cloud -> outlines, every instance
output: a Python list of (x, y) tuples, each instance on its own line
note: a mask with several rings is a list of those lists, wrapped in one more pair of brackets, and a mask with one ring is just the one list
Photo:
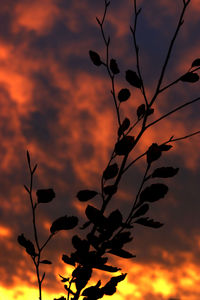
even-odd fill
[[(32, 164), (39, 163), (34, 180), (33, 198), (38, 188), (55, 188), (56, 198), (50, 205), (39, 206), (37, 221), (40, 231), (40, 240), (45, 240), (49, 233), (49, 228), (53, 220), (61, 215), (79, 214), (81, 226), (86, 204), (82, 206), (75, 197), (79, 189), (90, 188), (99, 189), (101, 175), (106, 166), (116, 141), (118, 125), (112, 97), (110, 93), (111, 85), (104, 68), (97, 68), (89, 61), (88, 50), (93, 49), (98, 51), (105, 60), (105, 51), (98, 27), (95, 21), (95, 16), (102, 16), (103, 5), (84, 1), (78, 3), (71, 1), (65, 2), (46, 0), (30, 3), (23, 1), (12, 6), (12, 11), (6, 4), (2, 7), (1, 20), (8, 19), (5, 25), (6, 33), (0, 35), (0, 132), (1, 142), (0, 153), (1, 157), (0, 208), (0, 239), (2, 254), (0, 262), (2, 275), (0, 292), (7, 300), (37, 298), (36, 282), (33, 267), (29, 258), (16, 241), (18, 235), (22, 232), (32, 240), (31, 214), (28, 196), (23, 187), (24, 183), (28, 185), (30, 180), (26, 158), (26, 149), (30, 152)], [(152, 207), (151, 213), (167, 224), (165, 228), (157, 233), (136, 228), (134, 249), (137, 253), (137, 261), (113, 260), (116, 265), (123, 266), (123, 272), (129, 273), (125, 284), (120, 284), (118, 293), (114, 296), (116, 300), (129, 299), (133, 293), (137, 299), (165, 300), (171, 298), (187, 298), (194, 300), (199, 299), (198, 254), (199, 248), (198, 219), (199, 204), (195, 200), (198, 188), (197, 178), (199, 171), (199, 139), (197, 135), (190, 140), (177, 142), (170, 151), (162, 156), (161, 163), (184, 166), (185, 170), (178, 173), (176, 183), (170, 182), (169, 196), (156, 206)], [(119, 1), (109, 9), (106, 35), (111, 34), (111, 56), (116, 58), (119, 63), (121, 74), (116, 77), (116, 95), (122, 87), (130, 88), (131, 94), (130, 100), (120, 106), (121, 119), (128, 117), (135, 123), (137, 107), (144, 102), (139, 91), (129, 86), (125, 79), (125, 72), (128, 67), (136, 70), (135, 61), (129, 36), (129, 26), (133, 11)], [(143, 61), (142, 66), (148, 95), (153, 95), (155, 83), (155, 74), (159, 74), (162, 58), (161, 51), (165, 44), (157, 48), (157, 40), (153, 43), (151, 35), (156, 28), (159, 32), (158, 37), (167, 38), (174, 11), (178, 9), (175, 2), (160, 1), (158, 5), (154, 3), (157, 18), (143, 0), (144, 7), (138, 35)], [(199, 121), (197, 105), (164, 120), (147, 131), (137, 147), (135, 153), (130, 155), (130, 162), (149, 147), (152, 142), (163, 142), (171, 136), (181, 137), (198, 129)], [(57, 275), (71, 270), (61, 262), (61, 253), (70, 252), (69, 241), (73, 232), (63, 233), (50, 243), (44, 257), (53, 259), (53, 265), (46, 267), (47, 277), (44, 298), (48, 300), (63, 295), (63, 286)], [(119, 194), (114, 200), (113, 204), (127, 215), (127, 206), (131, 205), (143, 174), (145, 157), (136, 164), (135, 171), (130, 168), (119, 187)], [(150, 120), (155, 120), (193, 95), (198, 94), (198, 83), (191, 86), (180, 84), (170, 92), (166, 91), (154, 107), (155, 111)], [(167, 73), (165, 80), (170, 82), (177, 75), (187, 70), (194, 58), (198, 57), (199, 49), (198, 43), (192, 44), (186, 38), (193, 23), (178, 42), (188, 42), (181, 49), (181, 57), (177, 56), (171, 60), (172, 72)], [(197, 17), (198, 5), (195, 0), (190, 12)], [(95, 275), (94, 280), (98, 280), (100, 275), (105, 280), (109, 279), (102, 272)], [(139, 125), (132, 134), (136, 135), (139, 130)], [(100, 206), (98, 197), (94, 205)], [(194, 212), (188, 199), (194, 204)]]
[(53, 0), (51, 1), (46, 1), (46, 0), (42, 2), (38, 1), (36, 1), (30, 4), (26, 1), (23, 1), (19, 3), (15, 6), (15, 21), (13, 25), (13, 30), (16, 32), (23, 29), (30, 31), (32, 30), (37, 34), (44, 34), (50, 30), (54, 24), (59, 15), (59, 10), (57, 6)]

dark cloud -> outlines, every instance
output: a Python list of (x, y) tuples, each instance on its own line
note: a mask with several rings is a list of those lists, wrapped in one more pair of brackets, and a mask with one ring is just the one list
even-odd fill
[[(0, 19), (2, 25), (0, 29), (0, 130), (1, 142), (0, 153), (1, 157), (0, 206), (0, 238), (1, 250), (0, 265), (2, 270), (1, 285), (16, 290), (16, 277), (30, 287), (36, 286), (31, 279), (33, 269), (31, 263), (16, 240), (18, 235), (23, 232), (28, 238), (33, 239), (29, 198), (22, 186), (30, 181), (26, 159), (26, 149), (30, 152), (32, 164), (39, 163), (34, 180), (34, 193), (39, 188), (54, 188), (57, 197), (49, 204), (39, 205), (37, 222), (40, 230), (40, 239), (44, 241), (48, 237), (49, 227), (54, 219), (65, 214), (79, 216), (82, 225), (85, 207), (76, 198), (77, 192), (81, 189), (92, 187), (99, 190), (100, 174), (105, 168), (117, 131), (116, 118), (110, 93), (111, 85), (104, 69), (95, 67), (89, 59), (88, 51), (92, 49), (105, 58), (105, 48), (95, 17), (103, 14), (103, 1), (82, 1), (78, 4), (74, 1), (52, 1), (37, 1), (28, 6), (25, 0), (15, 4), (7, 1), (1, 6)], [(197, 300), (199, 295), (198, 286), (193, 278), (192, 288), (185, 289), (180, 283), (186, 271), (186, 265), (190, 262), (193, 272), (197, 271), (194, 266), (199, 264), (199, 188), (198, 184), (199, 172), (199, 139), (195, 136), (191, 142), (182, 141), (177, 143), (172, 154), (167, 154), (160, 163), (181, 167), (178, 176), (166, 182), (170, 189), (168, 195), (159, 202), (152, 205), (148, 216), (166, 224), (161, 229), (155, 230), (135, 226), (135, 230), (133, 243), (126, 247), (137, 255), (136, 260), (121, 263), (125, 272), (130, 270), (129, 284), (138, 286), (142, 299), (160, 300), (177, 294), (177, 289), (192, 300)], [(159, 75), (161, 67), (180, 7), (163, 0), (159, 3), (155, 1), (141, 3), (143, 8), (138, 25), (138, 40), (141, 52), (142, 68), (149, 95), (155, 87), (155, 78)], [(106, 34), (111, 36), (111, 57), (117, 59), (121, 72), (116, 81), (116, 91), (125, 86), (130, 88), (132, 95), (128, 105), (122, 104), (121, 115), (134, 117), (141, 98), (137, 92), (129, 86), (125, 79), (125, 71), (130, 68), (136, 70), (133, 42), (128, 26), (133, 23), (133, 11), (127, 2), (111, 1), (106, 28)], [(144, 139), (138, 146), (135, 156), (146, 150), (152, 142), (164, 141), (172, 135), (179, 137), (196, 130), (199, 122), (198, 105), (194, 105), (188, 112), (179, 113), (156, 126), (146, 134)], [(183, 72), (187, 71), (191, 63), (190, 58), (199, 51), (197, 40), (199, 19), (191, 23), (188, 15), (182, 31), (177, 42), (168, 70), (165, 84), (172, 81)], [(56, 236), (45, 253), (45, 258), (53, 260), (54, 264), (47, 267), (47, 280), (46, 287), (49, 292), (63, 292), (63, 287), (57, 277), (58, 269), (65, 272), (61, 257), (64, 252), (69, 253), (72, 232)], [(131, 206), (143, 175), (144, 161), (143, 160), (133, 169), (128, 171), (121, 183), (114, 206), (119, 208), (127, 215), (127, 206)], [(197, 85), (179, 84), (176, 88), (160, 97), (151, 120), (155, 119), (191, 97), (197, 97), (199, 89)], [(166, 296), (154, 286), (151, 276), (158, 278), (164, 279), (163, 291), (169, 283), (170, 289)], [(139, 277), (153, 284), (145, 287)], [(126, 294), (119, 290), (122, 299), (131, 299)], [(8, 228), (12, 234), (3, 235), (3, 228)], [(134, 272), (134, 265), (138, 265), (137, 276)], [(98, 206), (99, 197), (93, 202)], [(121, 261), (114, 261), (115, 264), (120, 266)], [(163, 273), (155, 268), (164, 268)], [(170, 271), (175, 274), (172, 279)]]

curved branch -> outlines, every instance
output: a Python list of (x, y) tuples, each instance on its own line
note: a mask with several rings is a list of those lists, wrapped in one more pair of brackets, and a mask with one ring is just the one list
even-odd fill
[(166, 114), (162, 116), (156, 120), (152, 122), (146, 126), (146, 129), (150, 127), (158, 122), (172, 114), (181, 109), (187, 106), (200, 100), (200, 97), (199, 97), (195, 99), (194, 99), (179, 106)]
[[(195, 135), (200, 134), (200, 130), (195, 132), (194, 132), (185, 136), (177, 138), (174, 138), (174, 136), (170, 137), (170, 139), (160, 145), (165, 145), (169, 143), (174, 142), (181, 140), (186, 139)], [(140, 155), (126, 166), (126, 169), (125, 167), (123, 171), (122, 175), (123, 174), (138, 160), (143, 157), (147, 154), (147, 151), (144, 152), (144, 153)]]

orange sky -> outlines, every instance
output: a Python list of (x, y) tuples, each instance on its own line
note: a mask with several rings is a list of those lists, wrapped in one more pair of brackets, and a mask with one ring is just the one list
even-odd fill
[[(17, 236), (23, 232), (27, 238), (33, 239), (30, 205), (23, 183), (28, 185), (29, 177), (26, 160), (26, 149), (30, 152), (33, 163), (38, 163), (34, 184), (34, 192), (41, 188), (54, 188), (57, 197), (50, 203), (39, 208), (37, 219), (41, 241), (47, 238), (52, 221), (64, 214), (79, 216), (81, 225), (84, 221), (84, 212), (88, 203), (79, 203), (75, 196), (80, 189), (99, 189), (100, 177), (106, 165), (115, 142), (117, 130), (117, 120), (110, 92), (111, 86), (104, 68), (97, 68), (90, 62), (88, 54), (88, 50), (98, 51), (103, 58), (105, 50), (95, 18), (102, 15), (103, 1), (69, 1), (56, 0), (14, 1), (8, 0), (1, 4), (0, 13), (1, 26), (0, 31), (0, 131), (1, 140), (0, 153), (1, 180), (0, 185), (0, 300), (22, 300), (37, 299), (38, 295), (36, 280), (31, 260), (17, 243)], [(114, 264), (122, 268), (122, 272), (128, 273), (126, 280), (118, 285), (118, 292), (112, 297), (105, 297), (105, 299), (126, 300), (130, 299), (145, 300), (196, 300), (200, 299), (200, 245), (199, 190), (200, 158), (199, 154), (200, 140), (198, 135), (192, 138), (173, 144), (173, 151), (169, 151), (155, 166), (172, 166), (181, 168), (178, 175), (172, 179), (166, 180), (169, 190), (168, 195), (160, 202), (151, 206), (150, 217), (166, 224), (162, 228), (155, 230), (136, 226), (133, 243), (128, 247), (137, 257), (131, 260), (113, 260)], [(138, 39), (141, 49), (142, 71), (148, 97), (152, 95), (161, 66), (183, 1), (137, 1), (143, 8), (138, 25)], [(143, 101), (138, 91), (127, 84), (124, 74), (127, 69), (135, 69), (135, 61), (133, 45), (129, 30), (132, 19), (132, 1), (111, 1), (106, 26), (107, 33), (111, 35), (111, 56), (117, 59), (121, 72), (116, 81), (116, 90), (123, 88), (130, 88), (132, 95), (128, 102), (121, 104), (121, 115), (133, 120), (138, 106)], [(188, 71), (193, 59), (200, 57), (199, 23), (200, 1), (191, 0), (191, 4), (184, 18), (185, 22), (177, 40), (164, 81), (165, 85)], [(199, 102), (157, 124), (149, 130), (138, 145), (134, 154), (130, 154), (130, 161), (145, 151), (154, 142), (164, 142), (172, 136), (180, 137), (200, 129), (199, 110)], [(51, 259), (53, 264), (44, 268), (47, 274), (45, 278), (43, 300), (49, 300), (64, 295), (65, 291), (58, 274), (66, 275), (71, 269), (62, 263), (61, 255), (70, 251), (69, 242), (72, 232), (62, 232), (51, 241), (45, 253), (47, 259)], [(155, 112), (151, 120), (155, 119), (182, 103), (198, 97), (200, 92), (200, 82), (194, 84), (180, 83), (163, 93), (154, 106)], [(128, 171), (121, 182), (114, 206), (127, 214), (132, 202), (145, 168), (143, 160)], [(104, 281), (110, 277), (100, 272), (93, 277), (93, 284), (100, 278)], [(100, 208), (97, 198), (93, 204)]]

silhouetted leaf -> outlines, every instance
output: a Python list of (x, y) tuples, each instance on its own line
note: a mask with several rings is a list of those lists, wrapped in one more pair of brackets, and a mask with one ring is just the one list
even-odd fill
[(104, 294), (109, 295), (113, 295), (116, 291), (116, 287), (119, 282), (124, 280), (127, 274), (121, 274), (121, 275), (114, 277), (111, 278), (102, 289), (104, 293)]
[(147, 114), (148, 116), (154, 113), (154, 109), (153, 108), (149, 108), (147, 111)]
[(99, 280), (95, 286), (91, 286), (87, 288), (83, 291), (82, 296), (84, 296), (88, 297), (87, 299), (95, 300), (103, 297), (103, 291), (99, 288), (101, 284), (101, 280), (100, 282)]
[(117, 191), (117, 186), (113, 185), (107, 185), (109, 186), (105, 186), (103, 189), (103, 192), (107, 195), (112, 195), (116, 193)]
[(88, 221), (84, 223), (80, 228), (82, 230), (86, 229), (90, 224), (91, 226), (91, 221)]
[(130, 120), (127, 118), (125, 118), (122, 123), (118, 130), (118, 135), (119, 137), (129, 128), (130, 124)]
[(68, 282), (69, 280), (70, 279), (62, 276), (63, 275), (57, 274), (62, 278), (61, 282)]
[(96, 208), (90, 205), (88, 205), (85, 212), (86, 215), (91, 222), (96, 225), (103, 226), (105, 227), (107, 224), (107, 220), (105, 216), (103, 216), (102, 212)]
[(87, 238), (90, 244), (91, 244), (96, 250), (101, 242), (101, 239), (100, 238), (96, 236), (91, 233), (89, 233), (88, 235), (87, 233)]
[(136, 73), (137, 72), (135, 72), (131, 70), (127, 70), (126, 73), (126, 79), (129, 83), (130, 84), (135, 87), (137, 88), (141, 88), (142, 86), (142, 82), (141, 80)]
[(117, 63), (115, 59), (111, 59), (110, 62), (110, 68), (113, 74), (117, 74), (121, 72), (120, 71), (118, 67)]
[(135, 141), (133, 136), (124, 136), (122, 139), (115, 144), (115, 153), (118, 155), (126, 155), (133, 149), (135, 142)]
[(113, 164), (108, 166), (103, 173), (103, 178), (106, 180), (114, 178), (117, 174), (119, 169), (117, 163), (115, 163)]
[(22, 235), (19, 235), (17, 241), (18, 239), (18, 242), (21, 246), (26, 247), (27, 241), (27, 240), (24, 236), (24, 234), (20, 234)]
[(134, 214), (132, 217), (133, 218), (139, 217), (145, 214), (149, 209), (149, 205), (147, 204), (143, 204)]
[(141, 218), (135, 221), (134, 223), (137, 223), (144, 226), (155, 228), (159, 228), (165, 224), (152, 220), (154, 219), (150, 219), (147, 217), (145, 218)]
[(86, 266), (81, 266), (79, 265), (72, 273), (72, 275), (75, 279), (76, 289), (79, 291), (81, 291), (86, 285), (91, 277), (92, 273), (92, 269), (90, 267)]
[(43, 260), (41, 261), (40, 262), (40, 263), (45, 264), (52, 264), (52, 262), (48, 260)]
[(109, 239), (113, 234), (114, 230), (111, 226), (110, 228), (108, 224), (107, 227), (107, 228), (102, 230), (102, 227), (101, 229), (100, 227), (98, 231), (102, 234), (99, 235), (100, 243), (104, 242), (104, 241)]
[(108, 223), (109, 223), (108, 225), (110, 229), (115, 230), (121, 226), (122, 224), (122, 222), (123, 218), (121, 213), (118, 209), (110, 213), (110, 215), (108, 217)]
[(72, 243), (75, 249), (79, 250), (77, 251), (88, 252), (89, 250), (89, 245), (88, 241), (84, 239), (82, 240), (81, 238), (76, 235), (72, 237)]
[(67, 264), (69, 264), (75, 266), (75, 261), (71, 258), (66, 255), (62, 255), (62, 260)]
[(79, 201), (84, 202), (89, 200), (95, 197), (98, 193), (96, 191), (90, 190), (82, 190), (78, 192), (76, 196), (79, 200)]
[(149, 148), (147, 152), (147, 163), (150, 164), (154, 161), (160, 158), (160, 157), (162, 153), (160, 147), (155, 143), (153, 143)]
[(69, 216), (66, 215), (57, 219), (53, 222), (51, 227), (50, 229), (51, 233), (53, 233), (57, 231), (64, 230), (68, 230), (72, 229), (77, 226), (78, 222), (78, 218), (74, 216), (67, 217)]
[(122, 269), (108, 265), (97, 265), (99, 266), (94, 266), (94, 268), (102, 270), (108, 272), (112, 272), (110, 273), (114, 272), (113, 273), (118, 271)]
[(103, 63), (102, 62), (98, 53), (91, 50), (90, 49), (89, 54), (90, 58), (92, 61), (94, 65), (99, 66)]
[(131, 232), (122, 232), (118, 234), (112, 238), (112, 240), (104, 242), (104, 248), (107, 249), (121, 249), (124, 245), (124, 244), (129, 242), (132, 241), (133, 238), (131, 236)]
[(117, 256), (124, 258), (131, 258), (136, 257), (136, 256), (123, 249), (119, 249), (121, 248), (117, 249), (113, 249), (108, 251), (110, 253)]
[(127, 101), (130, 97), (131, 93), (130, 93), (129, 89), (125, 88), (123, 89), (121, 89), (118, 94), (118, 98), (119, 102), (123, 102)]
[(141, 104), (137, 109), (137, 115), (138, 119), (142, 118), (145, 114), (146, 111), (145, 104)]
[(36, 193), (37, 197), (37, 202), (40, 203), (47, 203), (52, 201), (53, 199), (54, 197), (55, 199), (55, 193), (53, 189), (40, 189), (39, 191), (38, 189)]
[(27, 253), (30, 255), (35, 257), (36, 255), (34, 246), (32, 242), (24, 237), (24, 234), (22, 234), (18, 236), (18, 240), (17, 238), (19, 244), (25, 248)]
[(191, 66), (192, 67), (196, 67), (200, 66), (200, 58), (198, 58), (194, 60)]
[(86, 265), (90, 266), (89, 265), (93, 268), (98, 268), (98, 266), (102, 266), (103, 265), (107, 262), (108, 258), (106, 257), (102, 257), (102, 254), (100, 254), (96, 251), (92, 251), (85, 253), (82, 251), (80, 251), (77, 253), (79, 256), (77, 261), (81, 263), (79, 264)]
[(155, 169), (151, 176), (154, 178), (156, 177), (163, 178), (167, 178), (175, 176), (179, 170), (179, 168), (167, 167), (163, 167)]
[(189, 72), (185, 74), (180, 78), (181, 81), (186, 82), (194, 83), (198, 81), (199, 79), (199, 75), (197, 73)]
[(67, 299), (63, 296), (59, 297), (61, 298), (54, 298), (54, 300), (65, 300)]
[(153, 202), (157, 201), (165, 196), (165, 195), (168, 191), (168, 187), (167, 186), (163, 184), (158, 183), (156, 184), (152, 184), (151, 186), (147, 187), (141, 192), (140, 197), (140, 201), (141, 203), (146, 202)]
[(168, 151), (174, 146), (170, 145), (162, 144), (164, 145), (160, 145), (159, 147), (161, 151)]

